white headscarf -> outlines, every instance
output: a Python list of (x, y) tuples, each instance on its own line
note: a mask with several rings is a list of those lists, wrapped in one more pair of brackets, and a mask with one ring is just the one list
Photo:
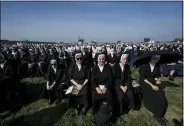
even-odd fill
[(120, 61), (123, 57), (124, 58), (127, 59), (129, 55), (130, 54), (122, 54), (121, 57)]

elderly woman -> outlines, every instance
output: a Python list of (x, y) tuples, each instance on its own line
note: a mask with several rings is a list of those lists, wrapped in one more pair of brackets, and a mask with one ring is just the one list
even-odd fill
[(167, 109), (167, 102), (164, 91), (161, 88), (159, 84), (161, 83), (160, 78), (159, 80), (160, 74), (160, 68), (157, 64), (157, 63), (160, 59), (160, 55), (153, 55), (150, 60), (149, 64), (145, 64), (140, 67), (139, 72), (140, 76), (139, 77), (139, 83), (142, 89), (143, 94), (143, 98), (144, 102), (146, 108), (154, 114), (154, 116), (158, 122), (162, 125), (166, 125), (167, 120), (164, 117), (165, 114)]
[(78, 92), (79, 91), (77, 95), (75, 96), (72, 94), (69, 95), (69, 98), (68, 107), (73, 107), (77, 109), (78, 111), (78, 113), (81, 109), (83, 113), (85, 113), (87, 109), (88, 105), (88, 101), (87, 97), (88, 91), (88, 83), (90, 74), (89, 71), (88, 67), (82, 64), (82, 52), (78, 51), (76, 51), (74, 56), (75, 58), (75, 63), (70, 66), (69, 73), (69, 79), (70, 81), (73, 86), (77, 87)]
[(120, 59), (120, 63), (115, 65), (115, 67), (113, 69), (113, 73), (115, 81), (115, 91), (117, 95), (117, 97), (119, 104), (120, 109), (120, 113), (123, 114), (123, 107), (125, 106), (123, 106), (125, 102), (125, 97), (129, 98), (128, 99), (128, 108), (130, 109), (134, 109), (134, 98), (132, 89), (131, 74), (130, 67), (127, 63), (127, 59), (129, 55), (127, 54), (122, 54)]
[(61, 84), (62, 87), (62, 82), (61, 80), (62, 76), (64, 73), (64, 71), (60, 68), (56, 59), (51, 59), (50, 61), (50, 65), (48, 66), (47, 77), (46, 79), (47, 81), (43, 94), (43, 98), (45, 98), (49, 100), (49, 104), (52, 104), (53, 103), (55, 99), (57, 99), (55, 103), (57, 104), (58, 103), (62, 100), (62, 97), (60, 91), (59, 92), (58, 88)]
[(96, 113), (98, 110), (100, 106), (100, 103), (103, 101), (109, 102), (110, 105), (112, 102), (112, 95), (111, 90), (113, 78), (111, 68), (107, 65), (109, 64), (105, 64), (105, 56), (102, 52), (101, 54), (98, 54), (98, 60), (97, 58), (98, 64), (93, 67), (92, 70), (91, 82), (92, 88), (92, 96), (94, 109), (94, 113)]

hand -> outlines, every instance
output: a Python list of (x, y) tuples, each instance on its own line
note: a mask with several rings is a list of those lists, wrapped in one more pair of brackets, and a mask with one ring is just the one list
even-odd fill
[(162, 81), (158, 80), (157, 79), (156, 84), (160, 84), (161, 82)]
[(152, 88), (153, 90), (158, 91), (159, 89), (159, 87), (158, 86), (154, 86), (153, 84)]
[(104, 88), (102, 91), (103, 94), (105, 94), (107, 90), (107, 88)]
[(124, 93), (126, 92), (127, 88), (127, 86), (120, 86), (120, 87)]
[(83, 85), (78, 84), (77, 87), (78, 90), (81, 90), (83, 86)]
[(102, 94), (102, 92), (98, 86), (96, 89), (96, 90), (98, 94)]

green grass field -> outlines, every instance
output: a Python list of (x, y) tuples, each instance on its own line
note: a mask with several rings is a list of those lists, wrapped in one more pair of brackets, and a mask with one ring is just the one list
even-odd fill
[[(64, 100), (61, 104), (57, 105), (48, 105), (48, 101), (40, 98), (43, 88), (46, 81), (42, 78), (37, 78), (29, 79), (31, 78), (27, 78), (23, 80), (22, 81), (26, 83), (27, 87), (27, 92), (33, 96), (32, 100), (26, 105), (18, 111), (0, 122), (0, 126), (93, 126), (94, 122), (92, 113), (91, 109), (88, 111), (86, 115), (76, 115), (74, 111), (72, 109), (66, 110), (66, 103)], [(175, 79), (175, 83), (173, 83), (169, 82), (167, 78), (163, 77), (161, 77), (162, 83), (166, 86), (164, 90), (165, 90), (167, 99), (169, 104), (167, 112), (165, 116), (169, 121), (169, 126), (178, 126), (180, 125), (174, 123), (173, 120), (174, 119), (178, 120), (178, 124), (181, 121), (182, 117), (182, 83), (183, 85), (182, 77), (178, 77)], [(116, 121), (116, 125), (119, 126), (159, 126), (159, 125), (156, 120), (152, 117), (152, 113), (149, 112), (143, 105), (140, 111), (135, 111), (131, 110), (128, 114), (123, 115)], [(136, 70), (132, 70), (132, 75), (134, 78), (138, 78), (138, 74)]]

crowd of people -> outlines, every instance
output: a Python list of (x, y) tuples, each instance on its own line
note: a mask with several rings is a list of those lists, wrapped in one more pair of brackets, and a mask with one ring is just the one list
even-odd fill
[[(68, 93), (68, 107), (72, 107), (76, 108), (77, 112), (83, 112), (85, 114), (91, 103), (93, 107), (93, 111), (98, 121), (98, 113), (103, 110), (103, 105), (107, 109), (108, 107), (109, 114), (113, 114), (113, 109), (118, 107), (120, 114), (124, 114), (124, 107), (125, 101), (128, 105), (128, 109), (135, 109), (135, 92), (132, 85), (132, 80), (136, 78), (131, 77), (131, 67), (138, 68), (134, 63), (139, 56), (147, 54), (151, 52), (162, 52), (166, 51), (172, 53), (177, 53), (183, 55), (183, 43), (165, 43), (160, 44), (156, 43), (152, 44), (125, 44), (121, 43), (113, 44), (88, 44), (83, 44), (24, 44), (8, 45), (4, 44), (0, 46), (0, 85), (11, 83), (19, 82), (20, 79), (28, 77), (44, 77), (47, 81), (43, 90), (42, 97), (48, 99), (49, 104), (61, 102), (65, 95), (64, 91), (70, 87), (78, 91), (75, 93)], [(183, 76), (183, 58), (182, 58), (175, 62), (171, 62), (163, 64), (157, 64), (161, 57), (158, 55), (154, 55), (150, 58), (150, 62), (139, 67), (139, 81), (142, 97), (146, 108), (154, 114), (158, 122), (162, 125), (166, 125), (167, 120), (164, 118), (167, 108), (167, 101), (163, 90), (159, 89), (159, 85), (161, 82), (159, 78), (161, 75), (167, 76), (170, 81), (174, 81), (174, 76)], [(4, 109), (10, 102), (7, 98), (1, 97), (4, 101)], [(1, 96), (6, 95), (8, 91), (3, 90)], [(23, 90), (25, 86), (20, 85), (21, 89)], [(7, 87), (6, 90), (10, 90)], [(115, 99), (118, 102), (114, 102)], [(112, 106), (111, 110), (109, 106)]]

